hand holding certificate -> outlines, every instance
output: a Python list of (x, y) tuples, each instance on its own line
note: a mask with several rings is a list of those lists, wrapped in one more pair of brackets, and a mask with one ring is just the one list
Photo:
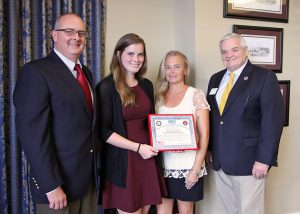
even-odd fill
[(152, 146), (160, 151), (185, 150), (196, 150), (198, 149), (196, 140), (194, 119), (192, 114), (151, 114), (148, 116), (149, 122), (149, 128), (151, 144)]

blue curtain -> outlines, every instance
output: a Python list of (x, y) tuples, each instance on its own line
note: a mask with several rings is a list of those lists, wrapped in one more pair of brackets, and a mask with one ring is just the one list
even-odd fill
[(73, 12), (81, 16), (86, 23), (89, 34), (87, 40), (87, 46), (81, 59), (93, 72), (94, 80), (94, 84), (100, 81), (101, 77), (104, 41), (105, 0), (4, 0), (0, 0), (0, 135), (1, 139), (0, 152), (0, 173), (1, 177), (0, 184), (0, 214), (8, 214), (35, 213), (29, 189), (29, 180), (28, 176), (29, 166), (18, 142), (15, 127), (15, 110), (13, 105), (12, 96), (20, 67), (30, 60), (40, 58), (45, 56), (52, 50), (52, 44), (50, 33), (56, 19), (60, 15), (67, 12)]

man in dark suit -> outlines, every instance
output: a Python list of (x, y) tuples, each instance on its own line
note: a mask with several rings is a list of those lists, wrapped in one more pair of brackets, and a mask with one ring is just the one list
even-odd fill
[(253, 65), (248, 59), (248, 52), (245, 40), (238, 34), (231, 33), (226, 35), (221, 39), (220, 44), (221, 58), (226, 69), (215, 74), (211, 77), (208, 88), (208, 101), (211, 107), (210, 118), (211, 123), (210, 140), (210, 151), (207, 156), (208, 162), (212, 161), (213, 170), (216, 170), (216, 186), (218, 195), (221, 203), (222, 213), (226, 213), (231, 214), (235, 213), (244, 214), (264, 213), (264, 198), (266, 177), (271, 166), (276, 165), (277, 161), (278, 148), (283, 126), (283, 102), (276, 76), (272, 71)]
[(94, 162), (96, 143), (94, 130), (95, 126), (95, 105), (92, 75), (89, 69), (80, 63), (79, 58), (85, 47), (86, 28), (81, 18), (75, 14), (69, 13), (61, 16), (56, 21), (52, 35), (54, 43), (54, 49), (47, 57), (27, 63), (21, 69), (14, 93), (14, 102), (16, 109), (16, 124), (18, 136), (26, 157), (30, 165), (30, 183), (33, 200), (36, 204), (36, 213), (97, 213), (97, 194), (95, 186), (95, 177)]

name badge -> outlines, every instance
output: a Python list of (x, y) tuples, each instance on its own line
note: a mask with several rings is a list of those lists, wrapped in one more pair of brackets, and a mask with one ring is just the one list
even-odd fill
[(219, 88), (212, 88), (209, 94), (210, 95), (215, 95), (218, 89)]

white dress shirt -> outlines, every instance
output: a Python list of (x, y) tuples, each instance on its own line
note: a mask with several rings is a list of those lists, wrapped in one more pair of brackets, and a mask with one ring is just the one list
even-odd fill
[[(219, 106), (221, 98), (228, 83), (230, 79), (230, 72), (227, 68), (227, 70), (224, 75), (221, 82), (216, 95), (216, 100)], [(233, 86), (239, 77), (241, 73), (246, 65), (248, 61), (248, 59), (241, 67), (234, 71), (234, 81)]]

